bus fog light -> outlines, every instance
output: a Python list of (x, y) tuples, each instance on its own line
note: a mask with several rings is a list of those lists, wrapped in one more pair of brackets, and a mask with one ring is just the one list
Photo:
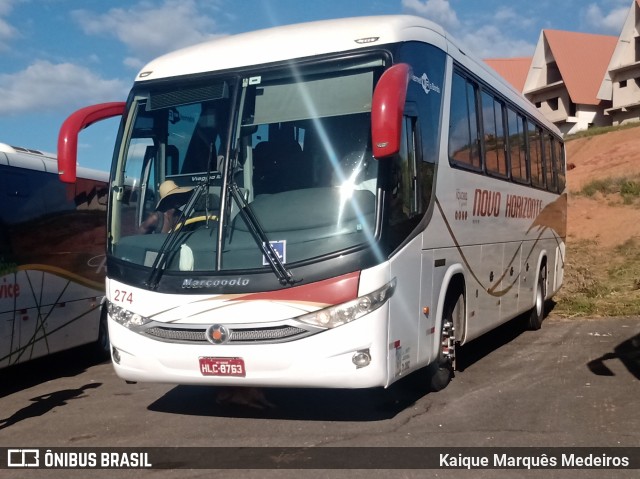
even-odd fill
[(118, 350), (114, 347), (112, 349), (112, 356), (113, 360), (116, 364), (120, 364), (121, 358)]
[(371, 360), (369, 349), (360, 350), (355, 353), (352, 359), (353, 364), (359, 369), (367, 366), (370, 364)]

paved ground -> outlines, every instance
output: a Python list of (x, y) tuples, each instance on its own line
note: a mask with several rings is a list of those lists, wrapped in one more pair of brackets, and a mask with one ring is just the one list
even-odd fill
[[(341, 447), (370, 446), (508, 447), (525, 446), (640, 446), (640, 317), (584, 320), (566, 320), (550, 317), (538, 332), (523, 331), (517, 324), (509, 324), (463, 348), (464, 369), (444, 391), (429, 395), (414, 386), (412, 379), (384, 391), (308, 390), (266, 389), (267, 398), (276, 407), (266, 410), (237, 406), (220, 406), (216, 402), (216, 388), (146, 384), (128, 385), (116, 377), (109, 363), (93, 364), (82, 350), (0, 372), (0, 447), (34, 447), (261, 446), (324, 446)], [(638, 477), (640, 471), (526, 470), (444, 471), (440, 470), (354, 471), (207, 471), (201, 470), (153, 471), (1, 471), (2, 478), (149, 477), (372, 477), (512, 477), (579, 478)]]

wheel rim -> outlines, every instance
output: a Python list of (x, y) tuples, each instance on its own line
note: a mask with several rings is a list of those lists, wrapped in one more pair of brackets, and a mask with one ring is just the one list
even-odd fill
[(455, 355), (456, 351), (455, 342), (455, 327), (454, 318), (460, 313), (461, 303), (461, 297), (456, 303), (450, 316), (443, 318), (442, 332), (441, 337), (441, 356), (443, 365), (449, 364), (455, 368)]
[(536, 300), (535, 305), (536, 309), (536, 313), (538, 317), (541, 317), (543, 313), (544, 294), (543, 290), (544, 292), (542, 281), (543, 281), (542, 276), (538, 282), (536, 293)]

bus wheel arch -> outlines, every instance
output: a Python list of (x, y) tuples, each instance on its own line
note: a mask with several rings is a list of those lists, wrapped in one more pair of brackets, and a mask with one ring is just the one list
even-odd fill
[(428, 365), (429, 389), (434, 392), (444, 389), (453, 378), (456, 367), (456, 355), (457, 347), (464, 338), (466, 327), (466, 287), (463, 272), (459, 271), (451, 271), (447, 281), (441, 291), (438, 312), (439, 320), (436, 321), (436, 335), (434, 343), (437, 353), (435, 359)]

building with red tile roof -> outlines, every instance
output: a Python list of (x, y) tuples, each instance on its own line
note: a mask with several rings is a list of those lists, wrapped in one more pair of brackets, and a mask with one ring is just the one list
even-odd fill
[(605, 114), (611, 118), (612, 124), (616, 125), (634, 121), (640, 121), (640, 0), (634, 0), (632, 4), (617, 42), (598, 92), (598, 98), (611, 101), (613, 106), (605, 110)]
[(511, 84), (514, 88), (520, 92), (522, 92), (524, 87), (525, 81), (527, 77), (531, 63), (532, 57), (519, 57), (517, 58), (506, 58), (484, 59), (485, 62)]
[(549, 120), (553, 122), (565, 133), (574, 133), (592, 126), (600, 126), (611, 124), (611, 117), (604, 114), (612, 104), (610, 99), (598, 98), (598, 93), (618, 40), (617, 37), (555, 30), (542, 30), (523, 88), (523, 93)]

